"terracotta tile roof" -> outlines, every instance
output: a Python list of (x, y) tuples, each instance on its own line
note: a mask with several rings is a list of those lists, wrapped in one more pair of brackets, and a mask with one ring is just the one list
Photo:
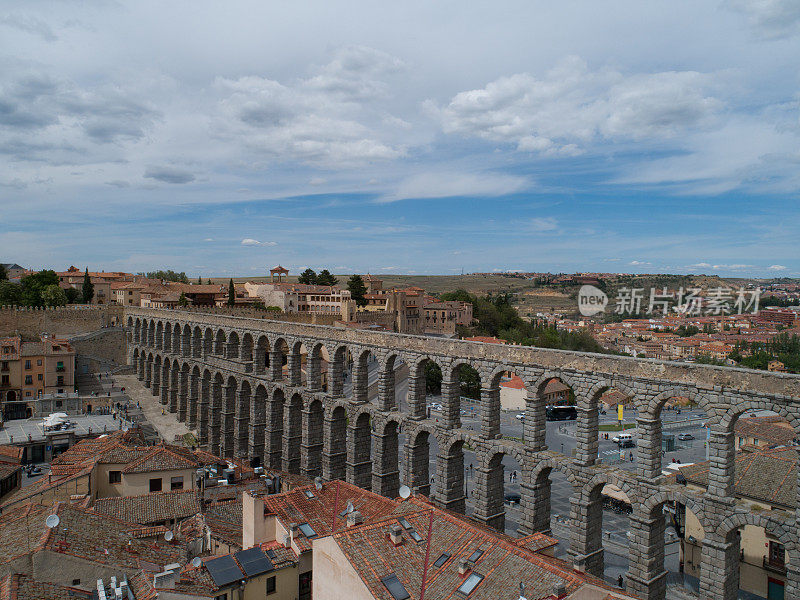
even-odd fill
[(20, 462), (22, 458), (24, 452), (24, 448), (11, 445), (0, 445), (0, 461), (5, 460), (9, 460), (9, 462)]
[(283, 546), (283, 544), (277, 541), (273, 541), (260, 544), (261, 549), (265, 552), (270, 551), (276, 558), (269, 558), (277, 570), (297, 563), (299, 558), (292, 548), (287, 548)]
[(203, 493), (203, 500), (207, 502), (213, 502), (236, 499), (240, 499), (244, 492), (252, 490), (259, 492), (265, 492), (267, 488), (261, 478), (240, 482), (232, 485), (208, 487), (204, 488)]
[(238, 500), (220, 502), (209, 505), (206, 509), (204, 514), (206, 524), (211, 531), (213, 537), (219, 540), (223, 541), (227, 544), (242, 548), (242, 501), (240, 496)]
[(151, 493), (138, 496), (130, 496), (114, 497), (97, 499), (92, 508), (98, 513), (106, 514), (127, 522), (144, 525), (186, 518), (201, 511), (196, 490), (182, 490), (176, 491)]
[[(563, 583), (570, 595), (588, 581), (596, 582), (538, 554), (504, 539), (483, 531), (444, 511), (429, 507), (404, 516), (420, 537), (426, 538), (432, 514), (429, 564), (425, 595), (431, 598), (458, 598), (456, 591), (468, 576), (459, 574), (459, 561), (481, 551), (470, 572), (482, 575), (483, 579), (469, 596), (471, 600), (494, 600), (507, 597), (510, 588), (516, 589), (518, 582), (526, 583), (526, 598), (546, 598), (551, 594), (556, 584)], [(334, 534), (334, 539), (376, 599), (394, 600), (380, 579), (394, 573), (409, 593), (416, 594), (421, 588), (426, 550), (426, 543), (416, 543), (404, 529), (402, 543), (396, 547), (388, 538), (391, 528), (398, 523), (392, 518), (349, 528)], [(450, 554), (439, 567), (433, 567), (433, 563), (444, 554)]]
[(740, 418), (735, 425), (735, 435), (742, 437), (755, 438), (767, 444), (790, 444), (795, 437), (794, 430), (782, 417), (776, 415), (774, 416)]
[(144, 455), (130, 463), (123, 471), (123, 473), (140, 473), (165, 470), (192, 469), (199, 467), (201, 463), (193, 454), (190, 450), (181, 448), (177, 446), (161, 445), (157, 445)]
[(5, 462), (0, 461), (0, 479), (5, 479), (13, 475), (14, 473), (22, 470), (22, 466), (18, 464), (11, 463)]
[[(336, 515), (336, 529), (346, 526), (346, 520), (338, 515), (345, 509), (348, 501), (352, 502), (354, 509), (360, 512), (365, 522), (383, 518), (393, 513), (397, 504), (394, 500), (378, 495), (344, 482), (325, 483), (322, 490), (317, 490), (313, 485), (278, 494), (263, 497), (265, 514), (275, 515), (287, 529), (291, 523), (297, 524), (308, 523), (318, 536), (330, 534), (335, 510)], [(311, 541), (300, 533), (294, 540), (301, 552), (311, 550)], [(306, 497), (305, 491), (312, 492), (313, 498)]]
[[(770, 450), (737, 452), (735, 463), (735, 496), (745, 497), (780, 507), (794, 509), (797, 501), (797, 451), (793, 448), (784, 447)], [(681, 473), (688, 482), (704, 488), (708, 485), (709, 462), (705, 461), (679, 468)]]
[[(181, 561), (186, 555), (186, 548), (179, 544), (168, 544), (157, 541), (133, 539), (129, 533), (134, 527), (130, 523), (71, 504), (60, 502), (50, 506), (28, 504), (0, 516), (0, 564), (7, 563), (19, 556), (44, 550), (71, 555), (93, 563), (126, 570), (139, 568), (140, 562), (162, 565)], [(57, 530), (50, 530), (45, 524), (45, 517), (53, 512), (61, 519)]]
[(512, 373), (510, 380), (506, 381), (501, 381), (499, 385), (502, 387), (521, 390), (526, 389), (523, 380), (515, 374)]
[(36, 581), (26, 574), (11, 574), (0, 579), (0, 600), (73, 600), (83, 598), (87, 600), (91, 598), (91, 592), (47, 582)]

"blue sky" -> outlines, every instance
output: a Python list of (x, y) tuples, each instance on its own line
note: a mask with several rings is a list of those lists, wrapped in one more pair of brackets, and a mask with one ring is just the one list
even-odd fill
[(296, 272), (308, 266), (341, 272), (438, 273), (504, 270), (718, 273), (724, 276), (800, 276), (800, 109), (800, 4), (793, 0), (488, 2), (384, 3), (343, 0), (299, 3), (213, 2), (11, 2), (0, 18), (0, 234), (4, 261), (39, 267), (144, 270), (163, 267), (204, 275), (260, 275), (277, 262)]

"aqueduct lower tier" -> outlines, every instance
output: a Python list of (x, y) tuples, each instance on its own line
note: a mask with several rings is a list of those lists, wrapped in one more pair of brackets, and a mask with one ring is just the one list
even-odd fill
[[(502, 455), (514, 456), (521, 468), (522, 514), (520, 533), (550, 530), (550, 472), (559, 471), (572, 482), (570, 553), (577, 569), (603, 576), (601, 487), (610, 482), (625, 491), (631, 502), (628, 590), (648, 599), (663, 599), (667, 590), (664, 563), (665, 502), (681, 502), (697, 516), (704, 529), (700, 588), (702, 597), (729, 600), (737, 595), (739, 547), (736, 531), (745, 524), (763, 525), (788, 551), (786, 598), (800, 597), (800, 552), (796, 514), (753, 514), (734, 501), (734, 424), (742, 412), (767, 409), (782, 415), (800, 435), (800, 376), (526, 347), (489, 344), (218, 315), (192, 311), (125, 308), (129, 361), (155, 396), (199, 434), (200, 442), (216, 453), (255, 460), (268, 467), (330, 479), (339, 478), (387, 496), (397, 496), (401, 478), (422, 494), (431, 494), (428, 452), (432, 438), (437, 442), (435, 503), (455, 511), (464, 512), (464, 447), (476, 453), (474, 517), (502, 531), (504, 526)], [(661, 472), (661, 408), (673, 397), (690, 397), (706, 411), (711, 429), (709, 487), (704, 495), (665, 482)], [(635, 473), (614, 468), (598, 462), (598, 404), (601, 393), (612, 388), (628, 394), (637, 409), (637, 464)], [(577, 399), (576, 453), (571, 458), (547, 449), (544, 386), (553, 377), (571, 386)], [(499, 381), (507, 370), (519, 375), (527, 388), (523, 443), (501, 439)], [(479, 371), (481, 430), (462, 429), (457, 369), (466, 363)], [(442, 369), (442, 415), (438, 422), (426, 417), (425, 362), (433, 361)], [(395, 399), (395, 368), (401, 361), (408, 366), (407, 410), (399, 411)], [(369, 354), (378, 362), (378, 399), (369, 401)], [(344, 370), (352, 360), (352, 392), (345, 397)], [(406, 440), (404, 465), (398, 465), (398, 437), (401, 429)]]

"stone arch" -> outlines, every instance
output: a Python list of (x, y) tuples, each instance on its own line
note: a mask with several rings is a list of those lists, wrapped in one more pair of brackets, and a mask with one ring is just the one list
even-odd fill
[(155, 349), (162, 349), (164, 348), (163, 344), (164, 340), (164, 326), (163, 322), (159, 320), (156, 325), (155, 334)]
[(224, 330), (220, 328), (217, 331), (214, 338), (213, 353), (218, 356), (225, 356), (226, 335)]
[(214, 352), (214, 334), (213, 330), (209, 327), (207, 327), (204, 332), (203, 337), (202, 352), (202, 356), (208, 356)]
[(226, 340), (225, 355), (228, 358), (239, 358), (240, 344), (240, 339), (238, 333), (234, 330), (228, 334), (227, 342)]
[(324, 426), (325, 408), (321, 398), (312, 398), (307, 405), (307, 410), (304, 415), (303, 438), (303, 444), (301, 450), (302, 473), (308, 477), (322, 476), (322, 455), (324, 444)]
[(147, 346), (151, 348), (155, 348), (155, 335), (156, 327), (154, 321), (150, 320), (148, 326), (147, 342)]
[(352, 386), (352, 396), (354, 402), (361, 403), (365, 403), (370, 400), (369, 379), (369, 372), (371, 365), (380, 365), (377, 353), (371, 348), (357, 348), (353, 350), (353, 366), (351, 374)]
[(306, 366), (307, 376), (307, 386), (310, 391), (328, 391), (328, 386), (329, 366), (331, 357), (323, 342), (314, 340), (306, 340), (305, 345), (309, 349)]
[(264, 334), (258, 336), (256, 341), (254, 353), (254, 373), (258, 375), (263, 374), (269, 366), (270, 352), (270, 345), (268, 337)]
[(284, 391), (281, 387), (275, 386), (272, 392), (272, 396), (267, 408), (267, 416), (265, 440), (265, 466), (274, 469), (282, 469), (282, 460), (284, 419), (285, 405), (286, 401)]
[(364, 407), (356, 407), (349, 416), (349, 421), (347, 431), (347, 482), (371, 491), (372, 476), (371, 428), (372, 414)]
[(239, 386), (238, 395), (235, 404), (234, 428), (233, 435), (235, 441), (234, 450), (234, 457), (245, 459), (249, 456), (248, 450), (249, 428), (248, 423), (251, 413), (251, 385), (249, 380), (245, 378), (241, 382)]
[(250, 409), (248, 448), (248, 456), (253, 466), (263, 466), (264, 462), (265, 430), (267, 411), (267, 403), (268, 393), (266, 387), (262, 384), (257, 384)]
[(172, 323), (168, 321), (164, 324), (163, 339), (163, 348), (165, 352), (173, 352), (172, 347)]
[(438, 441), (433, 427), (419, 422), (406, 432), (405, 467), (405, 482), (412, 490), (431, 498), (432, 489), (430, 465), (432, 453), (431, 440), (436, 446), (436, 454), (438, 454)]
[(327, 480), (346, 479), (347, 445), (347, 410), (342, 402), (326, 402), (325, 411), (325, 419), (323, 465), (323, 475)]
[(285, 405), (284, 412), (284, 416), (282, 460), (282, 467), (284, 471), (300, 474), (300, 467), (302, 436), (302, 421), (303, 399), (300, 393), (296, 392), (290, 395), (289, 402)]
[(398, 496), (400, 483), (399, 470), (399, 442), (400, 420), (393, 415), (385, 418), (381, 418), (375, 425), (373, 435), (374, 456), (373, 461), (372, 488), (374, 492), (387, 497), (394, 498)]
[(245, 332), (242, 337), (241, 346), (240, 356), (242, 361), (246, 362), (252, 362), (254, 359), (254, 342), (252, 334), (249, 332)]
[(435, 365), (434, 372), (438, 371), (443, 376), (445, 371), (440, 356), (439, 358), (428, 355), (410, 355), (406, 361), (409, 370), (408, 383), (407, 402), (411, 416), (418, 418), (424, 418), (428, 416), (427, 403), (427, 395), (429, 391), (436, 392), (441, 390), (427, 390), (426, 371), (428, 363)]
[[(344, 395), (344, 388), (345, 370), (349, 353), (349, 348), (345, 345), (337, 345), (334, 350), (329, 363), (328, 378), (328, 394), (336, 399)], [(330, 347), (326, 350), (330, 351)]]

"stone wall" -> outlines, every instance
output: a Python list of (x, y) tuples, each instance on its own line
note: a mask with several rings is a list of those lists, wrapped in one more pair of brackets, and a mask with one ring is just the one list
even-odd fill
[(127, 365), (127, 345), (124, 330), (119, 327), (113, 327), (71, 337), (70, 342), (76, 352), (79, 365), (88, 364), (90, 373), (104, 370), (114, 370)]
[(29, 339), (38, 339), (43, 332), (58, 337), (67, 337), (72, 335), (91, 332), (122, 323), (123, 307), (115, 305), (104, 305), (102, 306), (74, 306), (49, 308), (0, 307), (0, 337), (12, 336), (18, 334)]

